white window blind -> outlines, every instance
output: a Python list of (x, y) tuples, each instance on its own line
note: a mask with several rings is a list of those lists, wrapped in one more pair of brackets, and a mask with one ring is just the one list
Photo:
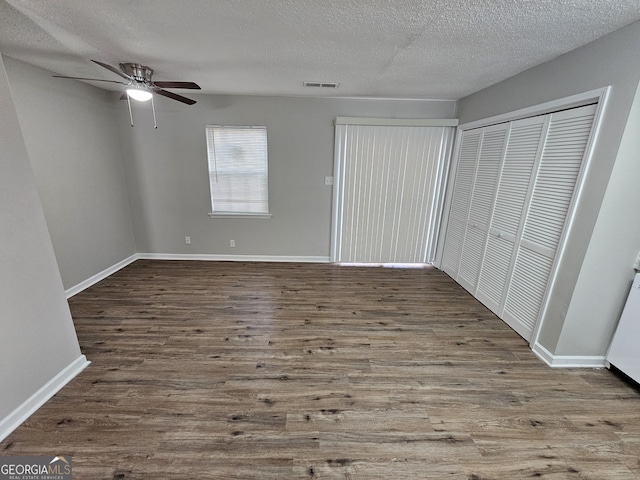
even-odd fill
[(358, 125), (358, 123), (336, 124), (336, 188), (334, 206), (334, 235), (332, 254), (333, 261), (351, 263), (432, 263), (434, 255), (443, 197), (443, 183), (453, 131), (452, 127), (390, 124)]
[(208, 125), (206, 129), (206, 133), (212, 215), (269, 215), (268, 196), (268, 164), (267, 131), (266, 126), (216, 126)]

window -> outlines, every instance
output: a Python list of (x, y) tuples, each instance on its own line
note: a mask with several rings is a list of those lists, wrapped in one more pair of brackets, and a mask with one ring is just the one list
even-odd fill
[(254, 216), (270, 217), (268, 203), (268, 170), (267, 131), (266, 126), (210, 126), (206, 127), (207, 150), (212, 210), (211, 216), (223, 215)]

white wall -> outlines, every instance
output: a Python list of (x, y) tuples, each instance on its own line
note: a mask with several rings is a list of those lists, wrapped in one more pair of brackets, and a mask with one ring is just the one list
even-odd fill
[[(194, 95), (186, 94), (199, 102), (191, 107), (158, 96), (156, 105), (158, 130), (152, 128), (150, 104), (133, 104), (135, 126), (130, 128), (126, 102), (118, 102), (118, 124), (132, 200), (133, 221), (139, 253), (202, 254), (266, 256), (328, 257), (330, 253), (330, 232), (332, 189), (324, 185), (324, 177), (333, 175), (334, 147), (334, 121), (336, 116), (392, 117), (409, 118), (453, 118), (455, 103), (439, 101), (357, 100), (232, 96)], [(210, 219), (207, 214), (210, 210), (205, 134), (206, 124), (253, 125), (266, 125), (268, 130), (270, 207), (273, 219)], [(191, 236), (192, 244), (186, 246), (183, 238)], [(236, 248), (230, 248), (229, 239), (236, 240)]]
[(605, 354), (620, 313), (633, 273), (632, 264), (640, 246), (637, 241), (640, 230), (637, 213), (629, 206), (640, 204), (640, 190), (635, 184), (638, 169), (632, 165), (640, 155), (630, 130), (623, 136), (640, 77), (640, 64), (637, 53), (640, 42), (640, 23), (634, 23), (609, 35), (459, 101), (458, 110), (461, 124), (610, 85), (612, 89), (573, 228), (550, 301), (548, 313), (538, 342), (554, 355), (600, 357)]
[(136, 252), (125, 178), (115, 120), (114, 103), (109, 92), (72, 80), (52, 78), (52, 73), (5, 56), (5, 63), (22, 132), (47, 221), (64, 286), (68, 289), (123, 260)]
[(80, 356), (79, 348), (43, 212), (13, 103), (4, 65), (0, 55), (0, 167), (0, 402), (0, 422), (56, 375)]

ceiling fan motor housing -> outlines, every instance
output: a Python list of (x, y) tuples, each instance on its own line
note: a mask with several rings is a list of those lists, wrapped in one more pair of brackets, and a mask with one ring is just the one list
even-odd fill
[(134, 78), (138, 82), (147, 84), (151, 84), (151, 80), (153, 72), (151, 68), (140, 64), (134, 63), (120, 63), (119, 65), (122, 71), (127, 75)]

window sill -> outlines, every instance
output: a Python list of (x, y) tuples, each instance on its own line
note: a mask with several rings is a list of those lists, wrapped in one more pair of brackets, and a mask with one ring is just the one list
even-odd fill
[(246, 213), (232, 212), (228, 213), (220, 212), (215, 212), (207, 214), (211, 218), (232, 218), (255, 219), (270, 219), (273, 215), (269, 213)]

